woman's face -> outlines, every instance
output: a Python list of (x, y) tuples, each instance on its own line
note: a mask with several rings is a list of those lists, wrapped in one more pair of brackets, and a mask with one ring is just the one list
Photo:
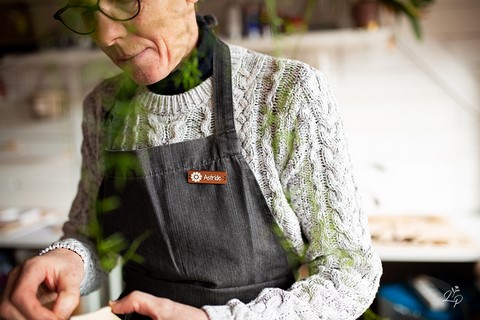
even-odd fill
[(127, 72), (134, 81), (140, 85), (146, 85), (154, 83), (166, 77), (194, 47), (198, 38), (198, 28), (196, 22), (194, 5), (198, 0), (141, 0), (141, 11), (133, 20), (121, 22), (111, 20), (99, 11), (95, 12), (96, 22), (96, 30), (91, 36), (96, 44), (118, 67)]

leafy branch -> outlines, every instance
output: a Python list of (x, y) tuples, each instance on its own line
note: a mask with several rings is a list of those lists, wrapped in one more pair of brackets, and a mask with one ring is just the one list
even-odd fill
[(422, 14), (422, 10), (428, 6), (433, 4), (434, 0), (378, 0), (382, 3), (388, 8), (389, 8), (396, 14), (402, 13), (406, 15), (410, 22), (417, 39), (420, 40), (422, 39), (422, 31), (420, 23), (420, 19)]

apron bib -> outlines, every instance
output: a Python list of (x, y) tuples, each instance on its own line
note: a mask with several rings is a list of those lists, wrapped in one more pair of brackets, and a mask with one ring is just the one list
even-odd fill
[[(271, 287), (287, 289), (295, 282), (286, 255), (272, 229), (274, 220), (252, 171), (241, 154), (241, 148), (235, 131), (231, 81), (230, 51), (227, 45), (217, 39), (214, 56), (215, 134), (204, 138), (161, 146), (130, 151), (106, 151), (105, 159), (111, 163), (122, 158), (134, 159), (140, 169), (125, 178), (116, 170), (106, 170), (98, 198), (116, 197), (120, 203), (117, 209), (97, 215), (105, 237), (115, 233), (121, 233), (130, 243), (140, 236), (149, 234), (135, 252), (144, 259), (143, 263), (127, 262), (123, 269), (125, 288), (122, 297), (135, 289), (196, 307), (224, 304), (234, 298), (247, 302), (253, 300), (264, 288)], [(121, 175), (124, 181), (119, 188), (118, 180)]]

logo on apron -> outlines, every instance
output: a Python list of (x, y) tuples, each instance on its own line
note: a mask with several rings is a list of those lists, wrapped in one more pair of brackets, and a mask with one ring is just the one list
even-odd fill
[(193, 170), (189, 170), (187, 174), (188, 183), (195, 184), (227, 184), (227, 171), (211, 171)]

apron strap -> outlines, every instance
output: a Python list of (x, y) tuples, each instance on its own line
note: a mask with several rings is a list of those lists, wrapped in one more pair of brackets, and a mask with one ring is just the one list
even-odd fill
[(227, 45), (218, 38), (216, 40), (214, 53), (213, 74), (213, 83), (215, 103), (214, 107), (215, 111), (215, 120), (216, 132), (218, 133), (235, 129), (234, 120), (232, 89), (232, 80), (230, 51)]

